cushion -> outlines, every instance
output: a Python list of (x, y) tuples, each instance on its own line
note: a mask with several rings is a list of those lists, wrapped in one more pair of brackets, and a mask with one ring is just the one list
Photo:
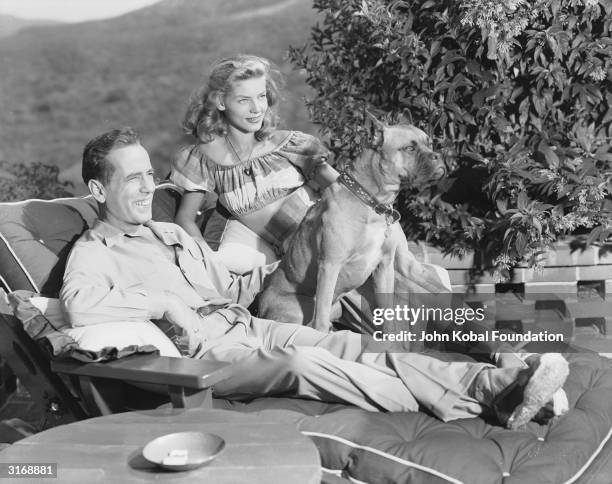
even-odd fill
[(170, 339), (153, 323), (149, 321), (139, 322), (130, 321), (105, 323), (78, 327), (71, 327), (68, 323), (67, 318), (58, 299), (32, 295), (29, 299), (30, 303), (41, 312), (44, 317), (56, 328), (76, 341), (79, 347), (87, 351), (98, 352), (107, 347), (115, 347), (120, 349), (131, 346), (143, 346), (150, 345), (156, 347), (162, 356), (181, 357), (180, 353)]
[(284, 409), (296, 412), (295, 421), (301, 432), (311, 438), (319, 450), (324, 475), (341, 476), (353, 482), (412, 484), (449, 483), (489, 484), (493, 483), (518, 484), (530, 483), (549, 484), (572, 482), (589, 484), (610, 482), (610, 471), (604, 469), (612, 450), (612, 361), (589, 352), (573, 352), (565, 355), (570, 364), (570, 374), (564, 386), (570, 405), (569, 413), (544, 425), (531, 422), (521, 430), (512, 431), (479, 418), (457, 420), (445, 423), (424, 413), (396, 412), (385, 413), (371, 412), (348, 406), (285, 398), (266, 398), (247, 403), (215, 401), (215, 407), (247, 412), (264, 412), (268, 409)]
[(64, 329), (63, 332), (74, 339), (82, 349), (94, 352), (102, 351), (107, 347), (115, 347), (120, 349), (133, 346), (139, 347), (152, 346), (159, 350), (160, 355), (178, 358), (182, 356), (179, 351), (169, 338), (153, 323), (149, 321), (141, 322), (112, 322)]
[(59, 300), (40, 296), (29, 291), (22, 290), (10, 293), (8, 297), (14, 313), (23, 325), (27, 334), (46, 348), (53, 357), (70, 357), (83, 361), (102, 361), (120, 358), (135, 353), (144, 353), (158, 351), (162, 356), (181, 357), (176, 347), (156, 325), (150, 322), (116, 322), (72, 328), (68, 323), (62, 310)]
[(23, 202), (0, 204), (0, 273), (8, 290), (25, 289), (54, 297), (58, 295), (68, 254), (72, 245), (79, 235), (90, 226), (97, 216), (96, 205), (91, 197), (81, 198), (58, 199), (51, 201), (31, 200)]
[(375, 414), (354, 409), (302, 420), (299, 425), (302, 432), (311, 437), (319, 448), (324, 467), (341, 471), (364, 482), (425, 483), (438, 482), (503, 483), (552, 483), (569, 482), (585, 473), (612, 436), (612, 366), (610, 361), (600, 358), (597, 354), (576, 353), (567, 355), (572, 370), (565, 387), (572, 411), (544, 426), (531, 422), (521, 431), (511, 431), (498, 426), (488, 424), (480, 418), (459, 420), (445, 423), (421, 413)]

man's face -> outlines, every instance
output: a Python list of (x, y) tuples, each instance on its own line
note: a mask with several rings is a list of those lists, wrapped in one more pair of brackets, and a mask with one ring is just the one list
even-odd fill
[(154, 174), (147, 151), (140, 145), (130, 145), (117, 148), (110, 152), (106, 158), (112, 173), (109, 181), (102, 185), (98, 195), (94, 194), (95, 199), (104, 204), (105, 208), (103, 219), (114, 226), (129, 233), (148, 221), (152, 219), (152, 199), (155, 188), (154, 179)]

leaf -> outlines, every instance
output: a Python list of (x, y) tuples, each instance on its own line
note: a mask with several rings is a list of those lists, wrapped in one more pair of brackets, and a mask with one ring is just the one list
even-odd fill
[(526, 209), (528, 201), (528, 196), (526, 192), (525, 191), (521, 191), (518, 196), (517, 199), (517, 206), (519, 210), (523, 211)]
[(607, 146), (602, 146), (594, 155), (595, 158), (601, 161), (612, 162), (612, 152), (609, 151), (609, 147)]
[(524, 254), (525, 249), (527, 245), (527, 238), (525, 234), (521, 232), (519, 232), (516, 236), (515, 247), (517, 252), (519, 256), (523, 256)]
[(538, 145), (538, 151), (543, 154), (549, 167), (555, 168), (555, 169), (559, 167), (560, 161), (557, 155), (547, 143), (544, 139)]
[(503, 215), (507, 212), (507, 208), (508, 202), (506, 199), (498, 199), (497, 198), (496, 203), (497, 208), (501, 215)]
[(447, 52), (442, 58), (442, 65), (448, 65), (460, 60), (465, 62), (465, 58), (464, 56), (457, 53), (451, 52)]
[(537, 231), (540, 236), (542, 232), (542, 226), (540, 222), (537, 218), (534, 217), (532, 220), (532, 223), (534, 227)]
[(606, 113), (606, 114), (601, 122), (604, 126), (612, 121), (612, 107), (610, 107)]
[(461, 154), (480, 163), (484, 162), (484, 158), (478, 153), (470, 151), (465, 151)]
[(430, 48), (430, 56), (432, 57), (436, 56), (439, 53), (440, 49), (441, 43), (439, 40), (435, 40), (431, 43)]
[(531, 123), (536, 130), (541, 131), (542, 131), (542, 121), (540, 117), (536, 116), (532, 113), (529, 113), (528, 115), (530, 123)]
[(533, 95), (535, 96), (532, 96), (532, 101), (537, 113), (540, 117), (544, 117), (546, 112), (546, 105), (544, 101), (541, 96), (537, 95)]
[(556, 217), (562, 217), (564, 213), (563, 207), (561, 205), (557, 205), (553, 207), (552, 211), (552, 215)]
[(587, 245), (591, 245), (594, 242), (599, 239), (602, 234), (604, 230), (602, 226), (598, 226), (591, 230), (591, 231), (588, 236), (586, 241)]
[(562, 53), (557, 41), (554, 37), (548, 37), (547, 39), (549, 47), (551, 48), (556, 59), (562, 59)]

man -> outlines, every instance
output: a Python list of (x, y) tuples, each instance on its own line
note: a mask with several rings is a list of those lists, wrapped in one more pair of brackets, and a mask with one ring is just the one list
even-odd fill
[(188, 338), (190, 356), (209, 360), (233, 362), (234, 374), (214, 387), (215, 396), (233, 399), (248, 399), (260, 396), (295, 396), (332, 402), (350, 403), (368, 410), (391, 411), (415, 411), (424, 407), (443, 420), (475, 416), (490, 408), (495, 410), (502, 423), (514, 428), (528, 422), (563, 384), (568, 372), (567, 362), (558, 354), (531, 356), (524, 368), (496, 368), (490, 364), (461, 361), (447, 362), (421, 353), (371, 353), (363, 351), (361, 335), (345, 331), (327, 334), (302, 326), (253, 318), (246, 309), (260, 289), (263, 279), (274, 267), (267, 266), (241, 277), (232, 276), (215, 258), (209, 247), (194, 240), (177, 225), (152, 221), (151, 205), (155, 186), (149, 157), (132, 128), (109, 131), (90, 141), (83, 152), (83, 178), (100, 208), (100, 218), (76, 243), (69, 257), (60, 297), (73, 327), (115, 321), (137, 321), (164, 319), (182, 330)]

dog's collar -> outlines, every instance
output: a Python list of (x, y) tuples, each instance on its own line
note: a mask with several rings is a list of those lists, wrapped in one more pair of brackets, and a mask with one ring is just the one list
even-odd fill
[(374, 210), (378, 215), (385, 215), (386, 219), (387, 225), (391, 225), (399, 221), (401, 217), (399, 212), (393, 208), (392, 204), (384, 204), (379, 202), (353, 177), (346, 171), (341, 171), (338, 181), (348, 188), (350, 192), (358, 198), (365, 204)]

